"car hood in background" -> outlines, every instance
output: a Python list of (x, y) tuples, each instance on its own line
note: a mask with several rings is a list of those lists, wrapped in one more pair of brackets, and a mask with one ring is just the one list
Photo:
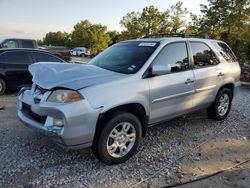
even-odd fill
[(91, 86), (100, 84), (120, 79), (126, 77), (127, 75), (114, 72), (103, 69), (93, 65), (85, 64), (80, 64), (58, 63), (36, 63), (29, 66), (29, 70), (33, 77), (32, 81), (41, 87), (45, 89), (50, 89), (54, 88), (59, 87), (77, 90)]

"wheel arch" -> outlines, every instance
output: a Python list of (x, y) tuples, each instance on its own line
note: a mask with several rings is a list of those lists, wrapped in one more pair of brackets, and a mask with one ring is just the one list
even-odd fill
[(233, 97), (234, 95), (234, 90), (235, 86), (234, 83), (228, 83), (223, 85), (222, 85), (218, 91), (217, 94), (224, 88), (226, 88), (230, 90), (232, 94)]
[(113, 115), (118, 112), (128, 112), (136, 116), (139, 120), (141, 124), (142, 128), (142, 136), (145, 137), (147, 130), (148, 121), (148, 117), (146, 113), (146, 111), (143, 105), (139, 103), (130, 103), (128, 104), (123, 104), (112, 108), (105, 111), (100, 114), (97, 121), (95, 134), (94, 139), (94, 141), (96, 141), (98, 136), (102, 130), (103, 126), (102, 125), (105, 121), (109, 120), (109, 118)]

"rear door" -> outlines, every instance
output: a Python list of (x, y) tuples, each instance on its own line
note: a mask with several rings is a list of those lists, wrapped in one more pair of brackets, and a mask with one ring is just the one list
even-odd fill
[(192, 109), (192, 102), (194, 91), (194, 77), (193, 72), (190, 66), (190, 60), (188, 54), (187, 47), (185, 42), (178, 42), (172, 43), (166, 45), (158, 55), (152, 64), (168, 64), (171, 68), (171, 73), (163, 75), (153, 77), (148, 79), (150, 88), (150, 100), (151, 104), (150, 109), (150, 122), (151, 124), (159, 122), (185, 113)]
[(22, 87), (20, 86), (31, 84), (31, 76), (28, 70), (28, 66), (32, 63), (33, 63), (31, 53), (27, 51), (10, 51), (12, 52), (7, 52), (3, 55), (5, 55), (5, 68), (6, 72), (5, 73), (7, 78), (10, 85), (14, 87)]
[(208, 106), (214, 99), (215, 93), (216, 88), (220, 79), (223, 79), (224, 75), (224, 71), (220, 65), (220, 61), (219, 59), (213, 50), (205, 43), (203, 42), (191, 41), (189, 42), (193, 65), (193, 69), (195, 77), (195, 92), (194, 96), (193, 105), (194, 109), (196, 109)]

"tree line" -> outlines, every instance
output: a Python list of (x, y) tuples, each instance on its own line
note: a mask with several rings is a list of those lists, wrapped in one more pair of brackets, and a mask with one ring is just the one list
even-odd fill
[(92, 54), (99, 53), (110, 45), (123, 40), (147, 37), (156, 37), (173, 36), (183, 34), (191, 36), (205, 36), (214, 39), (219, 39), (228, 43), (241, 61), (250, 60), (250, 0), (208, 0), (208, 5), (201, 4), (200, 7), (201, 14), (197, 15), (193, 14), (183, 7), (183, 3), (179, 1), (168, 9), (161, 11), (155, 6), (150, 6), (146, 7), (140, 12), (133, 11), (128, 13), (121, 19), (120, 24), (124, 28), (122, 32), (114, 31), (108, 31), (107, 26), (100, 24), (94, 24), (87, 20), (83, 20), (75, 25), (71, 33), (62, 32), (60, 31), (47, 33), (43, 39), (38, 41), (40, 45), (66, 46), (70, 48), (79, 46), (83, 46), (89, 49)]

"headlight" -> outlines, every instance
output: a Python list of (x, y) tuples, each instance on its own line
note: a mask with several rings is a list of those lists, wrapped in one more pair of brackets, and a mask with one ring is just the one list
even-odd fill
[(85, 99), (76, 91), (70, 90), (58, 89), (60, 90), (56, 90), (51, 93), (47, 100), (48, 102), (65, 103), (75, 102), (80, 100)]

